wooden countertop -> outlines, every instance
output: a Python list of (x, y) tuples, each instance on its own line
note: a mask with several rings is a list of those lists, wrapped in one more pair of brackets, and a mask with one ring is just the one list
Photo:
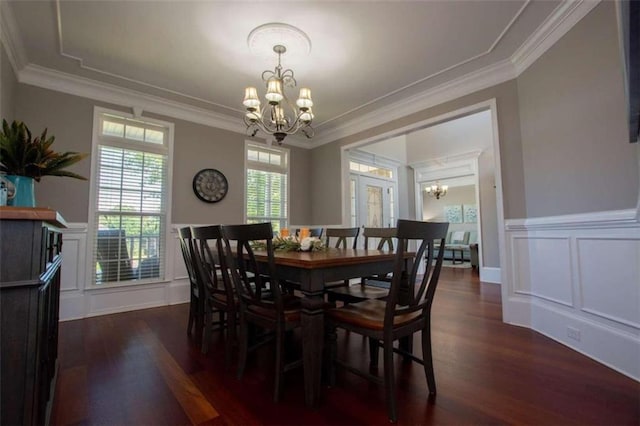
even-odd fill
[(10, 206), (2, 206), (0, 209), (0, 220), (24, 220), (43, 221), (62, 228), (67, 228), (67, 224), (63, 217), (56, 211), (48, 208), (12, 207)]

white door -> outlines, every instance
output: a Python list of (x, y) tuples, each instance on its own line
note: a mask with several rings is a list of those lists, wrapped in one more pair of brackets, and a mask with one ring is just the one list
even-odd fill
[(356, 226), (365, 227), (394, 227), (397, 216), (395, 210), (396, 203), (395, 196), (397, 192), (395, 182), (361, 175), (355, 175), (357, 184), (356, 197), (357, 208), (356, 209)]

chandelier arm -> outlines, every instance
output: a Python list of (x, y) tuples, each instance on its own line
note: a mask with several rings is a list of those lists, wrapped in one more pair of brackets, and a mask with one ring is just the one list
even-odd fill
[[(266, 82), (270, 79), (274, 77), (277, 77), (277, 75), (274, 71), (268, 70), (264, 70), (261, 76), (261, 77), (264, 82)], [(270, 77), (265, 77), (265, 75), (267, 75)]]
[(297, 81), (294, 76), (294, 72), (290, 69), (288, 69), (283, 72), (282, 71), (281, 77), (283, 81), (283, 83), (285, 83), (290, 87), (296, 87), (297, 85)]

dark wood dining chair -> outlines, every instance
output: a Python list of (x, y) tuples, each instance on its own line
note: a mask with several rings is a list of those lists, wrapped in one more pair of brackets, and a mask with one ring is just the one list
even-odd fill
[(356, 227), (352, 228), (327, 228), (325, 231), (325, 243), (327, 247), (344, 248), (348, 248), (348, 239), (352, 237), (352, 243), (350, 248), (355, 249), (357, 245), (357, 241), (360, 229), (361, 228)]
[[(325, 231), (325, 245), (328, 247), (341, 248), (345, 249), (348, 248), (348, 239), (352, 239), (350, 248), (355, 249), (357, 246), (357, 241), (360, 229), (357, 226), (352, 228), (327, 228)], [(338, 282), (325, 282), (325, 289), (330, 289), (349, 286), (349, 280), (346, 280)], [(333, 301), (330, 298), (329, 301)]]
[[(327, 353), (330, 357), (329, 381), (333, 384), (335, 377), (334, 365), (341, 366), (354, 373), (378, 383), (384, 384), (389, 419), (393, 422), (397, 421), (396, 387), (393, 356), (394, 352), (423, 365), (430, 393), (435, 396), (436, 386), (432, 357), (430, 318), (431, 308), (441, 269), (448, 223), (422, 222), (398, 220), (397, 227), (398, 244), (389, 294), (386, 300), (371, 299), (328, 310), (325, 314), (327, 322), (328, 349)], [(336, 358), (336, 328), (342, 328), (365, 336), (377, 344), (381, 344), (384, 356), (384, 378), (354, 368)], [(422, 332), (422, 360), (409, 351), (393, 346), (394, 341), (405, 338), (411, 338), (415, 332)], [(437, 238), (440, 242), (439, 252), (434, 265), (434, 242)], [(408, 243), (413, 240), (418, 245), (415, 252), (408, 252)], [(418, 271), (423, 261), (425, 272), (419, 277)]]
[[(232, 351), (237, 344), (237, 336), (236, 332), (238, 304), (233, 285), (227, 270), (220, 225), (193, 227), (192, 230), (195, 266), (197, 274), (203, 285), (204, 293), (204, 336), (201, 349), (202, 353), (207, 354), (213, 330), (219, 330), (226, 333), (225, 358), (227, 365), (230, 363)], [(213, 319), (218, 313), (218, 321)]]
[(204, 290), (197, 274), (195, 260), (193, 254), (193, 240), (190, 226), (178, 229), (180, 246), (188, 276), (190, 287), (190, 302), (187, 334), (192, 336), (194, 325), (196, 330), (196, 341), (201, 343), (204, 320)]
[[(362, 278), (360, 284), (333, 288), (327, 291), (329, 301), (340, 301), (344, 303), (353, 303), (368, 299), (381, 299), (388, 296), (389, 289), (392, 278), (390, 274), (388, 275), (380, 275), (365, 277)], [(364, 243), (364, 249), (368, 250), (373, 239), (378, 239), (376, 249), (394, 251), (394, 240), (397, 231), (396, 228), (369, 228), (363, 229)]]
[[(238, 367), (238, 378), (242, 378), (246, 365), (248, 352), (268, 342), (268, 339), (258, 338), (256, 343), (249, 347), (249, 326), (253, 325), (265, 330), (275, 333), (276, 353), (274, 402), (281, 398), (284, 373), (302, 365), (302, 359), (285, 364), (285, 333), (300, 326), (300, 298), (286, 293), (282, 288), (277, 276), (272, 241), (273, 236), (271, 223), (243, 225), (226, 225), (222, 227), (226, 259), (240, 303), (240, 313), (239, 317), (240, 327)], [(255, 241), (264, 241), (266, 245), (267, 261), (265, 267), (260, 268), (251, 245)], [(270, 292), (265, 292), (267, 284)], [(264, 281), (268, 275), (268, 284)]]

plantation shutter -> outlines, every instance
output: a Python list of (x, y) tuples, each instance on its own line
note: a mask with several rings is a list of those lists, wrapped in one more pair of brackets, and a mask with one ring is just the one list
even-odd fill
[(246, 215), (248, 223), (271, 222), (275, 233), (288, 226), (288, 151), (283, 149), (247, 143), (246, 198)]

